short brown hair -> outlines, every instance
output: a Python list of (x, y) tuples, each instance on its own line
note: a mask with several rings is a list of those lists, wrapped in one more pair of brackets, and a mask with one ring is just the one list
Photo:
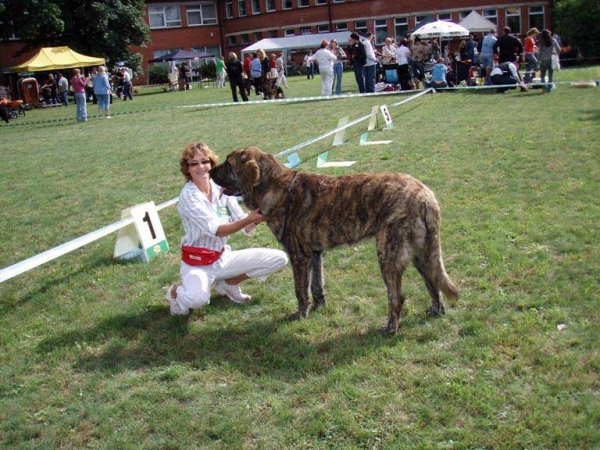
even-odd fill
[(198, 154), (202, 154), (206, 156), (210, 160), (211, 164), (211, 169), (217, 165), (218, 161), (218, 155), (211, 150), (208, 145), (202, 142), (194, 142), (187, 145), (182, 153), (180, 160), (180, 171), (189, 182), (192, 178), (189, 172), (189, 168), (188, 164), (191, 159)]

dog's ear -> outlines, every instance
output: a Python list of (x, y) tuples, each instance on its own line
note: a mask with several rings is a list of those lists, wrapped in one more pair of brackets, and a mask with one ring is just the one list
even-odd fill
[(244, 189), (244, 191), (249, 192), (259, 183), (260, 177), (260, 169), (258, 165), (254, 159), (251, 159), (243, 164), (241, 170), (238, 170), (238, 177), (240, 180)]

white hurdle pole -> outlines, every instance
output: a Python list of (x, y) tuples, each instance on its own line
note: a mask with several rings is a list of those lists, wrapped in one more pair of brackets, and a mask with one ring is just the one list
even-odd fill
[[(55, 259), (63, 255), (95, 241), (133, 223), (134, 219), (130, 217), (114, 223), (75, 239), (20, 262), (0, 270), (0, 283), (17, 276), (25, 272)], [(161, 210), (178, 202), (178, 197), (157, 206), (157, 210)]]

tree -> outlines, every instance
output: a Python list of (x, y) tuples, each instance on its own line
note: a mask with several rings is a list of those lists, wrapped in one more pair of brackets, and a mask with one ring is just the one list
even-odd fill
[(600, 57), (600, 0), (557, 0), (553, 11), (555, 23), (555, 31), (561, 36), (563, 43), (567, 43), (573, 47), (578, 49), (587, 59)]
[(81, 53), (103, 57), (112, 63), (123, 61), (135, 61), (130, 49), (131, 45), (143, 45), (150, 41), (149, 28), (143, 19), (145, 8), (145, 0), (0, 0), (0, 40), (6, 41), (16, 36), (23, 45), (17, 52), (17, 55), (45, 46), (57, 46), (66, 45)]

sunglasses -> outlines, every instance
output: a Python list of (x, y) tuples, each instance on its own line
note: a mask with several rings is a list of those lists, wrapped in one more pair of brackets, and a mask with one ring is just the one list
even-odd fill
[(200, 164), (209, 164), (212, 162), (208, 159), (200, 161), (192, 161), (187, 163), (188, 167), (195, 167), (199, 165)]

